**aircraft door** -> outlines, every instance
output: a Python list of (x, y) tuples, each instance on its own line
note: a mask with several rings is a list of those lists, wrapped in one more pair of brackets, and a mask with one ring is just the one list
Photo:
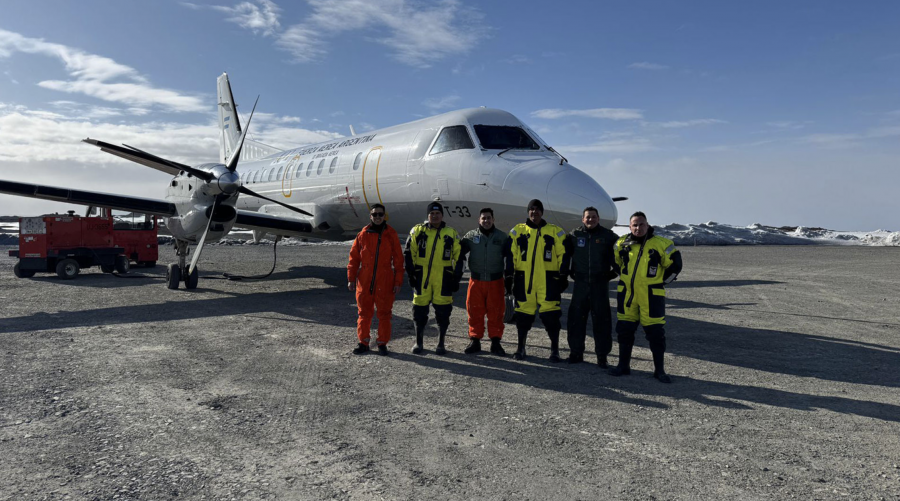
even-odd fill
[(373, 148), (367, 153), (362, 166), (362, 190), (367, 209), (365, 210), (370, 210), (372, 204), (379, 203), (383, 203), (378, 187), (378, 170), (382, 154), (382, 147), (378, 146)]
[(286, 198), (290, 198), (292, 194), (292, 189), (293, 175), (300, 160), (301, 156), (296, 154), (288, 163), (286, 167), (281, 180), (282, 182), (282, 193)]

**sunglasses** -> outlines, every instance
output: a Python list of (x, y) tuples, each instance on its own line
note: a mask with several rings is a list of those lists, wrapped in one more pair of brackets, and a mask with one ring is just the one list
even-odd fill
[(370, 214), (373, 217), (384, 217), (385, 213), (383, 212), (374, 212)]

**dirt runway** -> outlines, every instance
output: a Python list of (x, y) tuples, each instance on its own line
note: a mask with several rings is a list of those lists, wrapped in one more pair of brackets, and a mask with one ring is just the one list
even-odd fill
[[(354, 356), (356, 312), (353, 295), (346, 290), (346, 245), (279, 246), (276, 272), (269, 280), (237, 282), (220, 279), (222, 273), (259, 274), (272, 265), (272, 246), (208, 246), (200, 260), (201, 286), (195, 291), (165, 289), (163, 267), (132, 270), (144, 278), (117, 278), (92, 269), (70, 282), (48, 275), (16, 280), (4, 246), (0, 259), (0, 500), (68, 499), (487, 499), (491, 500), (692, 499), (900, 499), (900, 248), (826, 247), (683, 247), (684, 273), (669, 290), (667, 367), (675, 382), (666, 386), (651, 378), (651, 356), (639, 331), (632, 376), (613, 379), (594, 364), (550, 364), (547, 335), (538, 322), (529, 339), (529, 360), (520, 362), (487, 354), (466, 355), (464, 288), (456, 295), (447, 356), (435, 356), (436, 328), (429, 324), (425, 356), (412, 355), (411, 291), (405, 285), (394, 308), (392, 357)], [(505, 347), (511, 353), (516, 332), (507, 326)], [(161, 262), (174, 260), (172, 247), (164, 247)], [(594, 361), (591, 338), (585, 359)]]

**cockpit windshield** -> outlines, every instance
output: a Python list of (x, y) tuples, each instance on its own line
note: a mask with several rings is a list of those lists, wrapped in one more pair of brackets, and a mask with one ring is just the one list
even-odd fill
[(513, 149), (540, 150), (540, 147), (522, 128), (513, 126), (499, 126), (475, 125), (474, 130), (482, 147), (489, 150), (494, 149), (506, 150)]

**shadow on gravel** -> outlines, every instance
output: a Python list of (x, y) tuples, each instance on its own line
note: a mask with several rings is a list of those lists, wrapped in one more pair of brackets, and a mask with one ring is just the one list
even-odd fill
[(600, 399), (613, 400), (629, 404), (655, 408), (668, 408), (669, 406), (661, 402), (630, 396), (619, 389), (606, 386), (612, 378), (593, 364), (568, 365), (564, 362), (554, 364), (542, 359), (530, 355), (525, 362), (516, 361), (509, 357), (503, 358), (484, 353), (473, 355), (452, 352), (442, 356), (434, 355), (433, 346), (423, 355), (415, 355), (404, 353), (393, 353), (391, 357), (404, 362), (409, 362), (435, 369), (448, 371), (468, 377), (485, 379), (566, 393), (579, 394)]

